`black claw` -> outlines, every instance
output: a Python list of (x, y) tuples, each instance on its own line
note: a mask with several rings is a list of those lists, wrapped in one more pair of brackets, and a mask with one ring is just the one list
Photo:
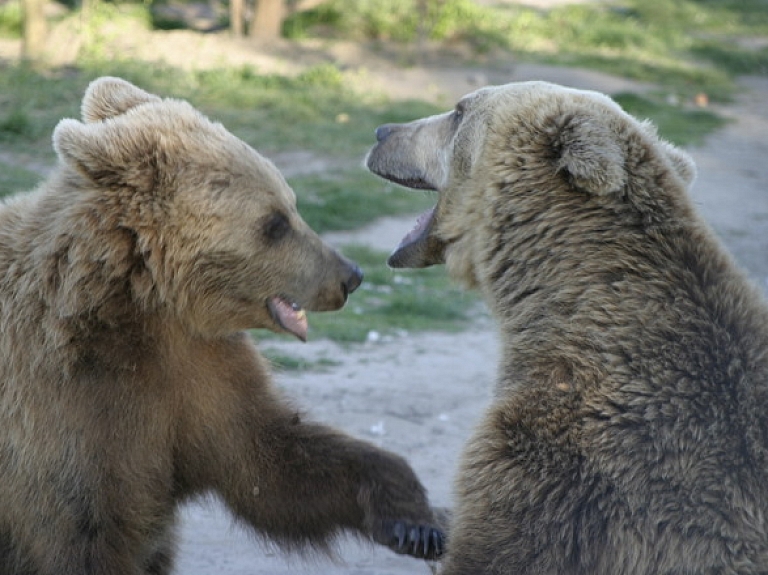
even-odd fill
[(420, 530), (418, 526), (411, 526), (409, 537), (412, 548), (412, 552), (411, 550), (412, 555), (417, 556), (417, 553), (419, 541), (419, 532)]
[(435, 558), (442, 556), (443, 552), (443, 537), (441, 532), (433, 528), (432, 533), (432, 538), (434, 553)]
[(397, 549), (400, 550), (404, 547), (406, 540), (406, 528), (403, 523), (398, 521), (394, 524), (393, 533), (397, 541)]
[(418, 558), (429, 560), (439, 559), (444, 554), (444, 536), (440, 529), (424, 525), (415, 525), (400, 521), (395, 521), (389, 524), (391, 531), (389, 547), (398, 553), (405, 554)]

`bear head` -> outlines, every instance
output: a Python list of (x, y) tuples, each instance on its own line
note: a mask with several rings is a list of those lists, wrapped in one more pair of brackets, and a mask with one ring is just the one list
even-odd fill
[(577, 90), (543, 82), (524, 82), (482, 88), (462, 98), (452, 111), (403, 124), (384, 124), (376, 130), (377, 143), (366, 157), (367, 168), (381, 177), (410, 188), (438, 191), (437, 205), (420, 216), (414, 229), (406, 236), (388, 259), (391, 267), (421, 267), (448, 262), (450, 273), (472, 287), (483, 282), (474, 266), (488, 243), (488, 234), (503, 235), (504, 230), (487, 228), (512, 226), (522, 218), (537, 216), (564, 199), (627, 207), (647, 222), (668, 215), (677, 195), (684, 192), (695, 178), (695, 167), (687, 154), (658, 138), (651, 123), (637, 121), (606, 96), (596, 92)]
[(130, 300), (144, 310), (165, 313), (193, 331), (212, 337), (252, 327), (289, 332), (305, 340), (307, 325), (305, 310), (335, 310), (344, 304), (349, 293), (359, 286), (362, 276), (359, 268), (326, 245), (298, 215), (295, 195), (275, 166), (245, 143), (183, 101), (158, 98), (119, 78), (100, 78), (88, 87), (82, 105), (83, 122), (70, 119), (60, 121), (52, 137), (68, 192), (65, 221), (67, 242), (67, 271), (61, 272), (62, 314), (85, 313), (84, 307), (98, 307), (92, 294), (107, 287), (130, 291)]

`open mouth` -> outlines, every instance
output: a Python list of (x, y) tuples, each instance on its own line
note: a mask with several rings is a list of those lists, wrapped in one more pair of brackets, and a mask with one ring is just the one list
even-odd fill
[(401, 240), (399, 244), (392, 253), (388, 259), (388, 264), (392, 267), (410, 267), (415, 256), (420, 256), (427, 241), (434, 219), (435, 207), (432, 207), (419, 215), (414, 226)]
[(416, 178), (402, 178), (380, 174), (379, 175), (396, 184), (415, 190), (422, 190), (435, 191), (435, 187), (424, 179)]
[(274, 321), (285, 331), (292, 334), (302, 341), (306, 342), (308, 327), (308, 322), (306, 313), (299, 304), (284, 297), (278, 296), (273, 296), (267, 302), (267, 306)]
[[(423, 212), (418, 216), (414, 226), (403, 238), (387, 260), (388, 265), (393, 268), (419, 268), (442, 262), (443, 243), (434, 237), (433, 231), (435, 220), (436, 206)], [(387, 177), (391, 181), (411, 189), (435, 191), (435, 187), (424, 180), (418, 179), (411, 179), (407, 180)]]
[[(419, 215), (414, 226), (403, 238), (387, 260), (388, 265), (393, 268), (420, 268), (444, 262), (444, 242), (436, 238), (434, 231), (436, 220), (436, 206)], [(375, 174), (391, 182), (414, 190), (439, 191), (437, 187), (429, 180), (420, 176), (420, 170), (399, 170), (406, 173), (410, 171), (414, 175), (395, 175), (389, 168), (380, 166), (374, 149), (367, 161), (368, 168)]]

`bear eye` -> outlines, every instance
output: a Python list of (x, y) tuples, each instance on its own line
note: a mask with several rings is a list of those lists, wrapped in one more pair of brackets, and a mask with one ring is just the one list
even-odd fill
[(276, 212), (267, 218), (266, 222), (264, 225), (264, 234), (268, 240), (276, 241), (284, 237), (290, 231), (290, 224), (286, 215), (280, 212)]
[(209, 181), (209, 186), (214, 197), (217, 198), (231, 189), (232, 185), (231, 182), (231, 178), (227, 176), (216, 176)]
[(464, 104), (460, 102), (455, 108), (452, 115), (452, 120), (456, 123), (460, 122), (465, 112), (465, 108)]

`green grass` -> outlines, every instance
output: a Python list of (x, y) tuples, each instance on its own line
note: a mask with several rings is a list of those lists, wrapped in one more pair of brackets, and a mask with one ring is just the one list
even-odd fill
[(0, 160), (0, 198), (15, 192), (29, 190), (33, 188), (42, 178), (38, 175), (26, 169), (8, 164)]
[[(295, 78), (259, 73), (248, 67), (190, 72), (167, 66), (150, 66), (134, 61), (113, 62), (87, 61), (78, 69), (41, 71), (25, 65), (0, 67), (0, 84), (9, 87), (0, 94), (0, 146), (21, 151), (40, 162), (52, 164), (55, 160), (50, 141), (51, 132), (62, 117), (78, 117), (82, 94), (89, 81), (103, 74), (118, 75), (154, 93), (187, 99), (265, 155), (287, 150), (306, 150), (348, 167), (320, 175), (291, 178), (290, 183), (296, 188), (302, 213), (318, 231), (355, 228), (383, 215), (418, 212), (428, 207), (427, 198), (388, 185), (368, 174), (360, 165), (367, 150), (375, 141), (373, 133), (376, 126), (388, 121), (404, 121), (436, 112), (437, 108), (422, 102), (387, 102), (380, 98), (360, 96), (351, 92), (334, 66), (313, 67)], [(27, 178), (5, 177), (4, 189), (13, 190), (27, 188)]]
[[(443, 331), (455, 331), (463, 329), (479, 314), (486, 313), (476, 296), (459, 288), (448, 279), (443, 265), (422, 270), (402, 271), (389, 269), (385, 262), (388, 254), (360, 246), (350, 246), (342, 251), (361, 266), (365, 274), (365, 280), (341, 311), (329, 313), (309, 313), (309, 340), (325, 338), (348, 343), (364, 342), (373, 331), (381, 337), (394, 336), (406, 332), (430, 330)], [(256, 335), (260, 339), (284, 336), (273, 336), (261, 331)]]
[(677, 106), (654, 100), (631, 93), (614, 94), (614, 99), (628, 112), (641, 120), (650, 119), (657, 126), (660, 135), (671, 142), (680, 146), (698, 145), (702, 143), (706, 136), (726, 123), (725, 119), (712, 112), (702, 109), (681, 109)]
[(42, 157), (53, 157), (50, 141), (50, 135), (57, 122), (63, 117), (74, 117), (78, 115), (80, 101), (85, 86), (80, 74), (59, 70), (49, 70), (39, 71), (25, 64), (11, 65), (0, 64), (0, 85), (5, 86), (0, 93), (0, 144), (11, 144), (24, 148), (24, 152)]
[(22, 4), (20, 0), (13, 0), (0, 3), (0, 37), (19, 38), (22, 36), (23, 24), (23, 17)]
[(358, 168), (359, 169), (290, 178), (289, 182), (297, 194), (300, 213), (308, 224), (319, 233), (336, 230), (350, 230), (360, 227), (361, 223), (367, 223), (384, 216), (423, 211), (435, 203), (435, 199), (426, 194), (418, 194), (387, 183)]
[(40, 70), (24, 65), (0, 65), (0, 85), (7, 86), (0, 94), (0, 142), (20, 142), (34, 153), (45, 154), (50, 148), (50, 134), (61, 117), (78, 117), (82, 94), (89, 81), (101, 75), (120, 76), (154, 93), (188, 100), (256, 148), (266, 151), (305, 149), (316, 150), (328, 156), (361, 157), (374, 140), (373, 131), (381, 122), (410, 119), (435, 112), (437, 108), (422, 102), (387, 102), (380, 98), (353, 93), (344, 82), (338, 69), (330, 64), (314, 67), (293, 78), (272, 74), (262, 74), (252, 67), (189, 71), (167, 66), (127, 60), (119, 61), (85, 60), (77, 69)]
[(311, 17), (305, 14), (289, 24), (294, 36), (309, 36), (313, 26), (320, 30), (333, 29), (335, 34), (345, 34), (349, 37), (413, 41), (421, 34), (447, 44), (459, 41), (474, 45), (478, 52), (499, 48), (511, 52), (518, 58), (593, 68), (635, 79), (660, 84), (684, 97), (704, 91), (714, 100), (726, 100), (733, 94), (735, 74), (768, 74), (768, 50), (751, 50), (742, 46), (741, 39), (768, 36), (768, 3), (764, 0), (623, 0), (557, 6), (548, 11), (513, 3), (496, 6), (481, 5), (469, 0), (427, 0), (427, 12), (419, 13), (417, 0), (331, 0)]

